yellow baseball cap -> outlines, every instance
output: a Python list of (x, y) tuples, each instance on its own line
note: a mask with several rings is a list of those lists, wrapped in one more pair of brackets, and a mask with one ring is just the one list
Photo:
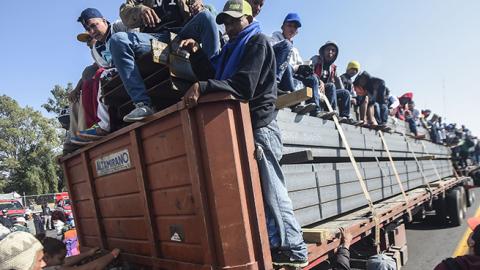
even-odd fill
[(231, 0), (227, 1), (224, 7), (223, 12), (217, 15), (216, 20), (217, 24), (223, 24), (224, 22), (225, 16), (229, 16), (235, 18), (239, 18), (246, 15), (249, 16), (253, 16), (252, 8), (251, 6), (247, 1), (243, 0)]
[(349, 62), (347, 66), (347, 70), (348, 70), (352, 68), (357, 69), (357, 71), (359, 71), (361, 66), (360, 67), (360, 63), (357, 61), (352, 61), (350, 62)]

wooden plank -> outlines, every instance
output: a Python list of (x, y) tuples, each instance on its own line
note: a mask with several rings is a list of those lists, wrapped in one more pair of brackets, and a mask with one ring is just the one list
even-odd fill
[(277, 109), (281, 109), (292, 106), (307, 100), (313, 97), (313, 95), (312, 88), (307, 87), (301, 90), (298, 90), (288, 94), (279, 96), (277, 99), (276, 106)]

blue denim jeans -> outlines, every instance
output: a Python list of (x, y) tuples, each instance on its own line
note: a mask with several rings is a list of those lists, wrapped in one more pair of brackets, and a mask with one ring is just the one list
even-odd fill
[[(285, 39), (285, 40), (282, 41), (274, 45), (273, 48), (275, 56), (276, 62), (276, 76), (277, 82), (281, 82), (285, 71), (286, 71), (288, 64), (288, 58), (293, 47), (293, 44), (289, 41)], [(285, 89), (281, 89), (284, 90), (290, 91), (286, 89)]]
[(268, 126), (254, 130), (254, 137), (257, 150), (257, 157), (263, 194), (269, 239), (271, 249), (279, 249), (289, 254), (292, 259), (299, 260), (307, 260), (307, 248), (302, 235), (301, 228), (294, 215), (292, 203), (288, 195), (284, 177), (279, 162), (282, 156), (282, 144), (280, 131), (275, 119)]
[(388, 120), (388, 105), (386, 104), (380, 104), (377, 102), (375, 103), (374, 104), (374, 109), (375, 117), (377, 121), (378, 124), (381, 125), (386, 124)]
[(416, 121), (412, 118), (407, 118), (406, 121), (408, 122), (409, 126), (411, 132), (414, 133), (415, 136), (419, 135), (418, 134), (417, 126)]
[(339, 113), (340, 116), (349, 118), (350, 116), (350, 108), (351, 100), (350, 93), (348, 90), (342, 89), (336, 89), (336, 86), (332, 83), (326, 83), (325, 86), (325, 94), (330, 102), (332, 106), (333, 110), (337, 110), (337, 106), (338, 107)]
[[(150, 105), (151, 101), (146, 92), (146, 88), (135, 59), (151, 51), (151, 39), (157, 39), (164, 42), (170, 42), (170, 35), (168, 31), (151, 34), (134, 32), (132, 33), (121, 32), (113, 34), (110, 40), (110, 48), (113, 63), (117, 69), (127, 92), (134, 103), (143, 103)], [(192, 38), (201, 43), (203, 49), (209, 58), (219, 52), (219, 35), (213, 15), (208, 11), (203, 11), (194, 17), (179, 31), (178, 35), (183, 39)]]

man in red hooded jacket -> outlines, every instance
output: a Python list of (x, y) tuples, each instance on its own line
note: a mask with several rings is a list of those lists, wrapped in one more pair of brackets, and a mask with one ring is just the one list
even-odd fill
[(480, 269), (480, 218), (471, 218), (467, 221), (469, 226), (473, 231), (470, 235), (467, 242), (470, 251), (468, 255), (461, 256), (454, 258), (449, 258), (443, 261), (433, 269), (436, 270), (467, 270)]

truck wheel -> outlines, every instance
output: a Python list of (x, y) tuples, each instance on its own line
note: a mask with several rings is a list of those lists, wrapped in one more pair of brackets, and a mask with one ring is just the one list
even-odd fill
[(420, 206), (420, 208), (413, 216), (413, 221), (416, 222), (423, 222), (425, 220), (426, 216), (426, 211), (424, 206)]
[(433, 207), (435, 211), (436, 215), (436, 218), (439, 223), (443, 223), (445, 222), (447, 217), (447, 213), (446, 198), (441, 197), (433, 201)]
[(475, 201), (475, 194), (471, 189), (467, 189), (469, 190), (466, 190), (467, 198), (467, 207), (469, 207), (473, 206), (473, 205)]
[(459, 187), (452, 189), (447, 195), (446, 200), (448, 216), (450, 217), (450, 220), (453, 226), (459, 226), (462, 224), (464, 216), (463, 211), (463, 205), (462, 207), (463, 200), (461, 196), (462, 195), (461, 190)]
[(460, 190), (462, 202), (461, 203), (463, 215), (463, 217), (466, 217), (467, 211), (467, 202), (468, 200), (466, 191), (464, 187), (465, 186), (458, 186), (457, 188)]

